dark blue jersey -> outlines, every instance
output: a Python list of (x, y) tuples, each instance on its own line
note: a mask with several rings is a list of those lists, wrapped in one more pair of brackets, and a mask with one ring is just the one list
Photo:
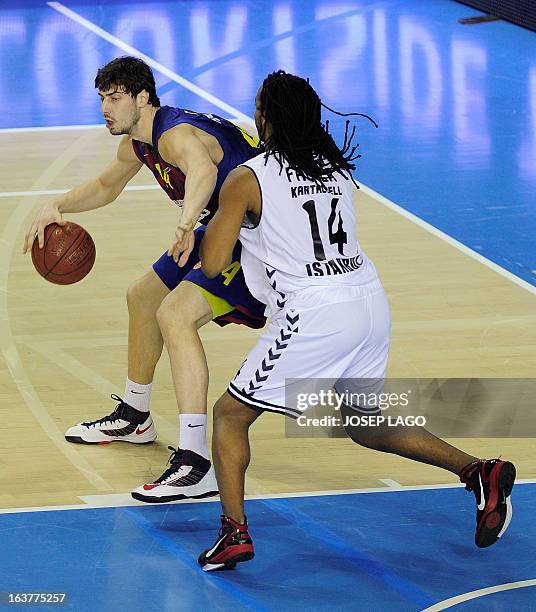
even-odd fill
[(218, 208), (219, 191), (226, 177), (230, 171), (245, 161), (254, 157), (262, 152), (258, 139), (229, 121), (212, 114), (203, 114), (175, 107), (163, 106), (157, 110), (154, 118), (152, 134), (152, 146), (137, 140), (132, 140), (134, 151), (141, 162), (148, 166), (160, 185), (172, 200), (179, 202), (184, 199), (185, 189), (185, 175), (180, 169), (165, 161), (158, 152), (158, 142), (163, 133), (179, 124), (186, 123), (198, 128), (215, 137), (218, 141), (223, 151), (223, 157), (218, 166), (217, 182), (213, 193), (199, 220), (203, 224), (207, 224)]

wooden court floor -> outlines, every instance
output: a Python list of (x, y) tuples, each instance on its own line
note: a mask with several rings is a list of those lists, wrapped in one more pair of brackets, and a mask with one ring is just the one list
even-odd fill
[[(120, 443), (97, 447), (72, 445), (64, 441), (63, 432), (73, 423), (99, 417), (114, 410), (109, 393), (122, 393), (126, 372), (127, 320), (125, 293), (130, 282), (145, 272), (153, 261), (166, 249), (174, 230), (175, 208), (160, 190), (125, 191), (115, 203), (97, 211), (69, 217), (89, 229), (97, 245), (97, 262), (90, 276), (76, 286), (58, 287), (43, 281), (33, 269), (30, 258), (21, 254), (24, 233), (37, 208), (50, 196), (0, 197), (0, 475), (1, 482), (0, 508), (33, 507), (83, 503), (78, 497), (128, 492), (132, 488), (161, 474), (169, 453), (167, 445), (177, 445), (178, 421), (166, 353), (157, 368), (152, 408), (159, 435), (156, 443), (142, 447)], [(468, 377), (511, 378), (534, 377), (536, 370), (536, 317), (535, 296), (361, 192), (357, 196), (359, 235), (362, 246), (375, 262), (390, 299), (393, 323), (389, 375), (395, 377)], [(285, 439), (283, 417), (265, 414), (252, 429), (253, 458), (246, 490), (253, 494), (383, 487), (382, 479), (392, 479), (404, 485), (455, 482), (450, 473), (359, 447), (346, 440)], [(2, 191), (67, 189), (96, 175), (113, 156), (118, 142), (103, 129), (0, 134), (0, 147), (9, 152), (0, 169)], [(259, 333), (242, 327), (208, 325), (201, 332), (208, 358), (211, 375), (209, 401), (213, 401), (222, 393)], [(506, 456), (517, 464), (519, 478), (536, 478), (536, 452), (532, 438), (516, 439), (467, 439), (451, 441), (476, 456)], [(154, 179), (143, 169), (132, 185), (153, 185)]]

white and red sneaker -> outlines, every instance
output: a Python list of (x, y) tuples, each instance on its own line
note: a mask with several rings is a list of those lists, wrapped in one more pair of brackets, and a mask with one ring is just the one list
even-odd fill
[(132, 497), (137, 500), (149, 503), (162, 503), (190, 498), (198, 499), (218, 495), (218, 487), (211, 461), (190, 450), (175, 449), (170, 446), (172, 453), (168, 461), (171, 466), (154, 482), (140, 486), (131, 492)]
[(152, 419), (149, 413), (139, 411), (123, 401), (119, 396), (112, 394), (111, 398), (119, 402), (112, 413), (98, 420), (80, 423), (68, 429), (65, 435), (66, 440), (73, 443), (90, 444), (107, 444), (114, 441), (121, 441), (139, 444), (143, 444), (153, 442), (157, 436)]

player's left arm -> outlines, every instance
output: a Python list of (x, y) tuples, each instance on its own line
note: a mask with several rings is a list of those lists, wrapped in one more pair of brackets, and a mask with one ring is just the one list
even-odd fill
[(261, 213), (261, 201), (258, 183), (252, 171), (246, 167), (241, 166), (229, 173), (220, 191), (218, 210), (207, 226), (206, 232), (201, 244), (200, 250), (202, 269), (207, 278), (214, 278), (232, 262), (232, 253), (237, 240), (244, 217), (250, 211), (257, 219)]
[(218, 170), (209, 150), (197, 135), (195, 130), (188, 125), (180, 125), (161, 136), (159, 144), (159, 152), (166, 161), (179, 168), (185, 175), (185, 194), (181, 218), (176, 231), (175, 238), (168, 251), (175, 261), (182, 265), (186, 263), (193, 246), (193, 231), (201, 213), (208, 203), (216, 186)]

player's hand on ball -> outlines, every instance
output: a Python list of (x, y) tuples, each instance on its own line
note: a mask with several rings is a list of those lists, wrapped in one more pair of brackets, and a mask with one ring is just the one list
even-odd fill
[(59, 211), (57, 206), (53, 203), (48, 203), (43, 206), (35, 218), (28, 231), (25, 237), (23, 249), (24, 254), (31, 250), (34, 241), (37, 236), (39, 248), (43, 248), (44, 240), (44, 229), (53, 222), (61, 226), (65, 225), (66, 221), (64, 221), (62, 215)]
[(53, 222), (46, 226), (44, 232), (44, 248), (39, 248), (38, 242), (34, 240), (31, 250), (32, 261), (37, 272), (44, 278), (50, 282), (59, 285), (68, 285), (78, 282), (87, 276), (93, 267), (96, 256), (96, 250), (94, 242), (91, 236), (84, 228), (73, 222), (65, 222), (61, 226)]
[(173, 242), (168, 250), (168, 255), (172, 257), (179, 267), (183, 267), (187, 262), (195, 244), (195, 238), (193, 230), (186, 226), (181, 224), (176, 229), (174, 242)]

